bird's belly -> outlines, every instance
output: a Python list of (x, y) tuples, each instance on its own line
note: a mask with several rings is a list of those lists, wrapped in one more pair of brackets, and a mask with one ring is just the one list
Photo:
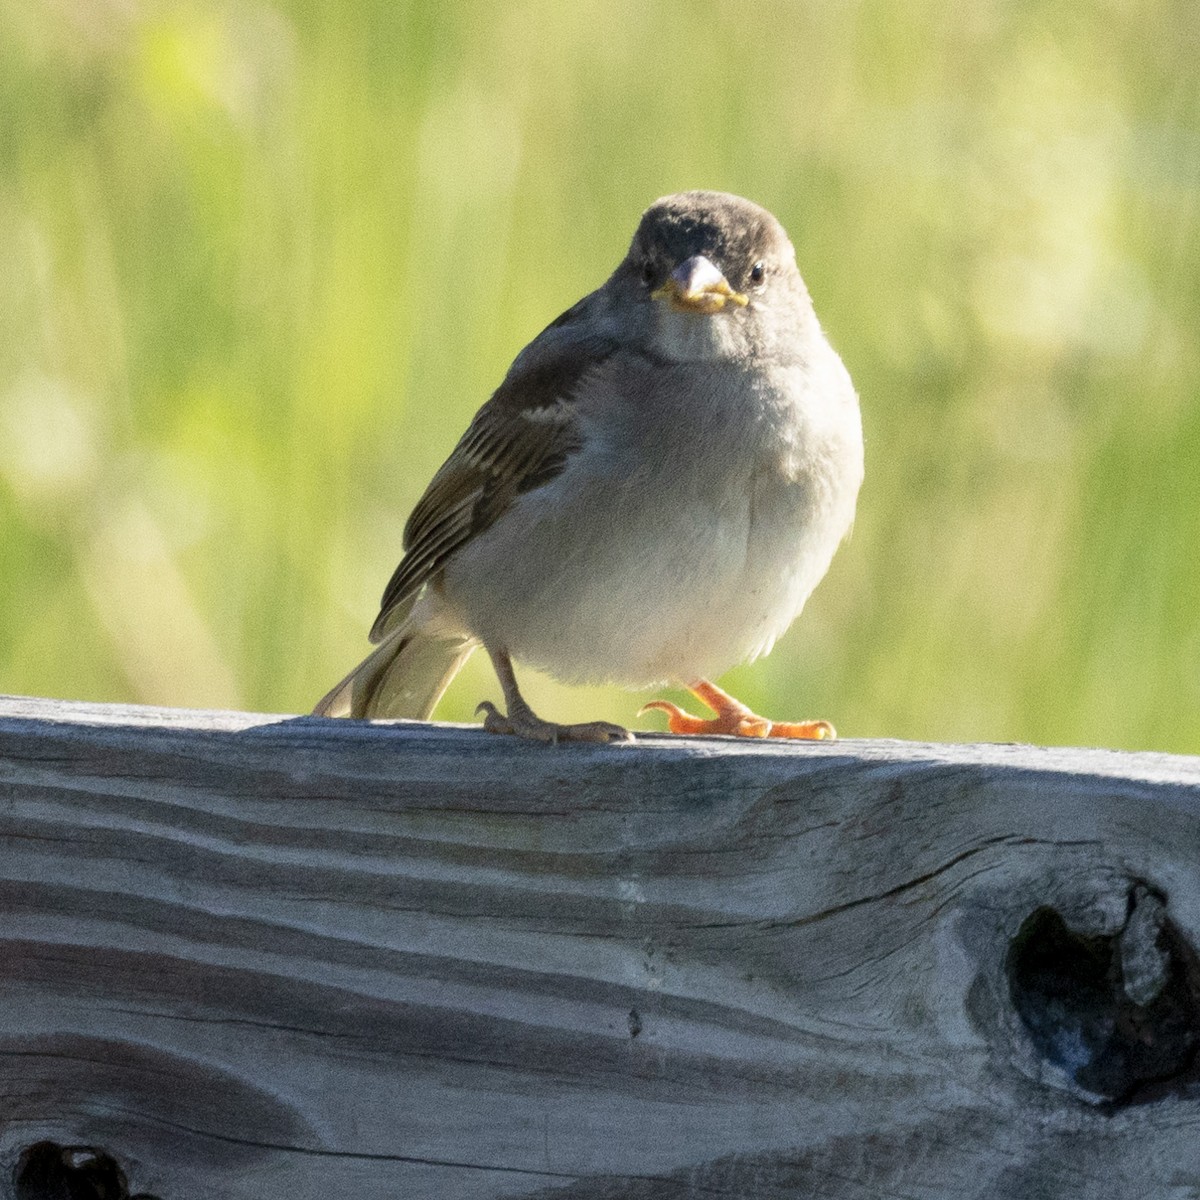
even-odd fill
[(584, 478), (568, 473), (526, 497), (446, 568), (446, 595), (461, 612), (466, 625), (486, 643), (568, 682), (613, 682), (632, 687), (712, 677), (769, 649), (794, 618), (827, 567), (848, 522), (834, 519), (812, 486), (774, 477), (728, 481), (724, 487), (651, 484), (640, 479)]

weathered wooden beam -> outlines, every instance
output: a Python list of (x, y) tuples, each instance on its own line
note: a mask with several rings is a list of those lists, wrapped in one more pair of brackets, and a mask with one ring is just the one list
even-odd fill
[(89, 1172), (165, 1200), (600, 1198), (1156, 1198), (1200, 1198), (1200, 760), (1156, 754), (847, 741), (806, 745), (642, 737), (632, 747), (531, 746), (461, 728), (9, 700), (0, 702), (0, 1169), (13, 1197), (81, 1196)]

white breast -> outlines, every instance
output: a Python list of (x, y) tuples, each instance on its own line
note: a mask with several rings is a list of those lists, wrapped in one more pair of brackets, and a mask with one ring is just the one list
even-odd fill
[(823, 574), (851, 522), (862, 471), (862, 445), (857, 403), (842, 364), (830, 349), (827, 360), (752, 379), (732, 366), (679, 364), (649, 403), (641, 363), (623, 364), (590, 387), (581, 415), (586, 444), (555, 481), (526, 495), (446, 568), (445, 595), (465, 626), (485, 642), (569, 682), (617, 682), (631, 687), (715, 677), (731, 666), (766, 652), (792, 621)]

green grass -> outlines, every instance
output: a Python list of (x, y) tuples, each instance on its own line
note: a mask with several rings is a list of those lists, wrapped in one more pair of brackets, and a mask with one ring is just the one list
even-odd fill
[[(773, 208), (789, 229), (824, 325), (858, 383), (868, 438), (867, 476), (854, 535), (800, 620), (769, 659), (730, 674), (728, 685), (774, 716), (827, 715), (847, 734), (1103, 744), (1200, 752), (1200, 88), (1200, 8), (1179, 2), (863, 3), (668, 3), (342, 4), (0, 0), (0, 646), (0, 689), (48, 695), (302, 711), (359, 657), (410, 506), (520, 346), (613, 268), (643, 207), (660, 194), (698, 185), (741, 192)], [(643, 698), (529, 680), (529, 698), (555, 717), (630, 720)], [(462, 720), (495, 685), (483, 662), (472, 662), (438, 714)]]

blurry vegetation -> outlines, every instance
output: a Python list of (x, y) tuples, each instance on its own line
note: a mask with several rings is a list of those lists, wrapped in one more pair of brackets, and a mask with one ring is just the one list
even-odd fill
[[(359, 657), (410, 506), (520, 346), (613, 268), (643, 207), (660, 194), (697, 185), (741, 192), (774, 209), (791, 233), (820, 315), (862, 395), (869, 463), (854, 535), (803, 616), (771, 657), (726, 679), (748, 701), (777, 716), (829, 716), (845, 734), (1080, 743), (1200, 752), (1200, 8), (1191, 0), (916, 0), (514, 2), (302, 4), (292, 0), (0, 0), (0, 689), (44, 695), (302, 712)], [(525, 673), (528, 696), (552, 717), (631, 719), (642, 697), (564, 688)], [(497, 687), (478, 655), (438, 713), (460, 720)]]

